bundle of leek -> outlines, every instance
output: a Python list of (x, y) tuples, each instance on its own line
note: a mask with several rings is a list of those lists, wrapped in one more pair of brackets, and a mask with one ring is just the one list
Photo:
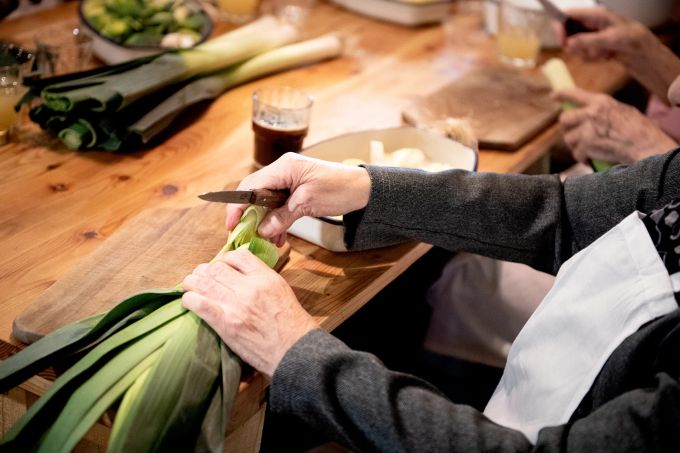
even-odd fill
[(239, 84), (276, 72), (338, 56), (343, 48), (338, 36), (328, 36), (290, 45), (297, 38), (295, 29), (267, 15), (252, 23), (191, 49), (165, 53), (155, 58), (128, 63), (100, 73), (88, 71), (57, 80), (52, 83), (48, 80), (36, 83), (26, 101), (38, 93), (44, 102), (31, 110), (30, 117), (43, 128), (53, 131), (71, 149), (101, 149), (117, 151), (126, 146), (133, 148), (146, 143), (165, 129), (179, 113), (200, 101), (211, 99)]
[[(109, 311), (66, 326), (48, 335), (0, 364), (0, 391), (6, 391), (49, 365), (64, 361), (75, 362), (26, 413), (0, 441), (0, 449), (15, 451), (63, 452), (72, 450), (87, 431), (109, 407), (118, 404), (107, 452), (195, 451), (222, 451), (225, 432), (241, 371), (241, 364), (210, 327), (181, 305), (182, 288), (177, 288), (152, 290), (129, 297)], [(244, 214), (239, 225), (230, 235), (223, 251), (245, 247), (272, 267), (278, 262), (277, 250), (272, 244), (258, 236), (256, 231), (264, 212), (261, 207), (250, 207)]]

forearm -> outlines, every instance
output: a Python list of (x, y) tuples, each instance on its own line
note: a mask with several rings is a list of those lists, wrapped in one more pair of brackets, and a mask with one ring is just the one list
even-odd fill
[(338, 340), (320, 330), (316, 330), (301, 339), (286, 355), (274, 374), (270, 394), (270, 410), (296, 416), (308, 426), (356, 451), (424, 452), (433, 451), (492, 451), (501, 447), (506, 451), (521, 451), (530, 449), (531, 445), (521, 433), (498, 426), (470, 407), (454, 405), (429, 384), (415, 377), (389, 371), (372, 355), (351, 350)]
[[(426, 382), (412, 376), (389, 371), (372, 355), (351, 350), (338, 340), (320, 330), (315, 330), (300, 339), (286, 355), (273, 376), (269, 402), (272, 411), (296, 417), (308, 427), (356, 451), (422, 452), (439, 451), (475, 453), (488, 451), (507, 452), (539, 451), (546, 452), (610, 451), (615, 452), (666, 451), (680, 441), (678, 431), (669, 420), (677, 420), (680, 415), (680, 386), (677, 380), (662, 373), (644, 389), (632, 390), (612, 399), (584, 417), (569, 424), (547, 428), (540, 431), (536, 445), (532, 445), (522, 433), (497, 425), (469, 406), (457, 405), (448, 400)], [(615, 441), (614, 437), (621, 433), (626, 435)]]
[(366, 210), (345, 216), (347, 228), (346, 242), (355, 250), (379, 247), (410, 240), (425, 242), (450, 250), (471, 252), (502, 259), (531, 263), (540, 268), (552, 268), (553, 259), (548, 252), (537, 257), (537, 250), (554, 250), (554, 229), (560, 214), (561, 184), (557, 176), (502, 175), (490, 173), (477, 173), (458, 170), (435, 173), (384, 167), (368, 167), (371, 178), (371, 193)]
[(649, 91), (668, 104), (668, 90), (672, 83), (680, 74), (680, 59), (666, 46), (655, 38), (642, 47), (644, 50), (629, 56), (622, 56), (623, 62), (632, 77), (645, 87)]
[(434, 174), (390, 168), (370, 167), (371, 191), (368, 205), (364, 210), (346, 215), (346, 243), (355, 250), (379, 247), (409, 240), (417, 240), (455, 251), (466, 251), (504, 260), (522, 262), (542, 271), (555, 273), (566, 259), (588, 245), (636, 209), (645, 212), (662, 206), (674, 196), (680, 198), (680, 160), (674, 153), (654, 157), (627, 167), (621, 167), (609, 172), (568, 179), (563, 186), (556, 175), (530, 176), (467, 172), (456, 170)]

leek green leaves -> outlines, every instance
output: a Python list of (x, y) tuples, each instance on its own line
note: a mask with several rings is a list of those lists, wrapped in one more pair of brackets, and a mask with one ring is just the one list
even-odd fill
[[(182, 291), (176, 288), (139, 293), (121, 302), (108, 312), (66, 326), (46, 336), (0, 364), (0, 391), (5, 391), (46, 367), (65, 359), (78, 359), (0, 440), (0, 449), (11, 451), (63, 452), (72, 450), (82, 437), (107, 409), (119, 403), (107, 450), (111, 452), (202, 451), (222, 451), (226, 429), (241, 373), (241, 363), (209, 326), (181, 304)], [(265, 208), (251, 206), (246, 210), (238, 227), (230, 234), (224, 252), (244, 246), (273, 268), (278, 258), (276, 247), (256, 234)]]

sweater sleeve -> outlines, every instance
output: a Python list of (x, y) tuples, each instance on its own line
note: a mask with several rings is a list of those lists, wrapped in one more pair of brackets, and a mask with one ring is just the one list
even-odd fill
[(466, 251), (494, 258), (524, 263), (542, 271), (555, 273), (564, 261), (588, 245), (635, 210), (646, 212), (659, 208), (680, 195), (680, 158), (677, 151), (652, 157), (628, 166), (619, 166), (607, 172), (569, 178), (563, 184), (557, 175), (541, 175), (535, 176), (469, 172), (460, 170), (431, 173), (418, 170), (383, 167), (367, 167), (371, 180), (371, 191), (367, 208), (345, 216), (345, 239), (349, 247), (354, 250), (380, 247), (410, 240), (425, 242), (455, 251)]
[(453, 404), (427, 383), (413, 376), (389, 371), (372, 355), (351, 350), (343, 343), (321, 330), (315, 330), (303, 337), (288, 351), (274, 374), (270, 391), (270, 410), (295, 416), (308, 426), (356, 451), (423, 452), (445, 451), (470, 453), (487, 451), (510, 452), (535, 451), (610, 451), (614, 452), (665, 451), (680, 442), (680, 433), (673, 425), (680, 417), (680, 387), (675, 379), (662, 374), (652, 387), (627, 392), (607, 403), (586, 417), (567, 425), (547, 428), (541, 431), (536, 445), (532, 445), (521, 432), (497, 425), (471, 407)]

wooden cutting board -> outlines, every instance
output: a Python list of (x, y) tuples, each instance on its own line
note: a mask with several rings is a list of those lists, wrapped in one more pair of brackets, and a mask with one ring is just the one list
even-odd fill
[[(227, 232), (224, 226), (225, 205), (217, 203), (205, 203), (195, 207), (180, 209), (161, 209), (142, 214), (128, 222), (91, 254), (60, 278), (15, 319), (13, 325), (13, 335), (22, 342), (31, 343), (45, 335), (69, 323), (109, 310), (122, 299), (134, 293), (154, 288), (172, 287), (177, 284), (199, 264), (210, 260), (221, 250), (227, 239)], [(285, 246), (280, 252), (284, 261), (290, 248)]]
[(507, 150), (516, 150), (555, 121), (560, 111), (559, 104), (550, 98), (551, 89), (546, 79), (537, 75), (503, 66), (496, 66), (475, 70), (437, 91), (417, 100), (402, 111), (403, 120), (415, 126), (426, 127), (437, 121), (451, 117), (469, 120), (481, 148)]

